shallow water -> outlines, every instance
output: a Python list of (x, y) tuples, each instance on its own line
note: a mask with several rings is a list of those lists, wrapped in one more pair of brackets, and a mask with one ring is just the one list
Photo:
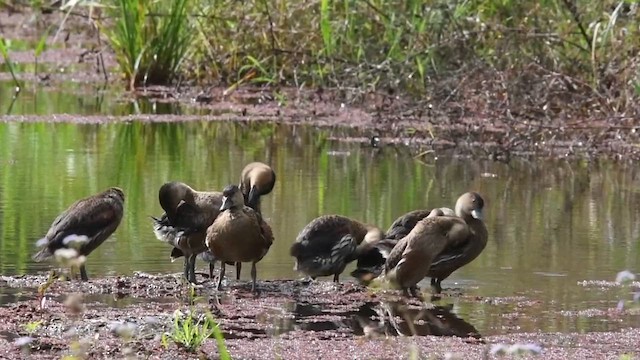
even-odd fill
[[(444, 299), (454, 305), (452, 311), (485, 335), (518, 331), (582, 331), (611, 330), (640, 324), (637, 317), (588, 316), (578, 311), (614, 309), (620, 299), (631, 296), (619, 288), (607, 289), (579, 285), (582, 280), (614, 280), (618, 270), (637, 270), (640, 260), (639, 230), (640, 196), (636, 170), (607, 163), (572, 163), (544, 160), (503, 163), (442, 158), (415, 160), (405, 148), (387, 147), (380, 149), (332, 140), (349, 134), (340, 130), (316, 130), (301, 126), (194, 122), (184, 123), (131, 123), (78, 125), (65, 123), (0, 123), (0, 274), (15, 275), (45, 272), (52, 264), (31, 262), (35, 241), (43, 236), (56, 215), (77, 199), (115, 185), (123, 188), (127, 196), (124, 221), (114, 235), (91, 255), (87, 263), (89, 278), (104, 275), (129, 275), (136, 271), (156, 273), (180, 272), (181, 262), (169, 263), (170, 247), (154, 238), (149, 217), (162, 212), (157, 200), (157, 190), (165, 181), (182, 180), (197, 189), (218, 190), (231, 183), (238, 183), (240, 169), (248, 162), (258, 160), (272, 164), (278, 178), (274, 191), (263, 199), (262, 210), (274, 230), (276, 241), (267, 256), (258, 264), (258, 279), (297, 279), (288, 250), (301, 228), (321, 214), (337, 213), (387, 228), (395, 218), (412, 209), (452, 206), (459, 194), (469, 190), (479, 191), (486, 199), (486, 221), (490, 236), (489, 243), (480, 257), (442, 283), (444, 288), (465, 296)], [(59, 109), (54, 106), (46, 112), (123, 113), (127, 108), (102, 107)], [(14, 107), (11, 113), (41, 113), (38, 107)], [(0, 296), (1, 303), (16, 298), (14, 294)], [(136, 111), (154, 113), (158, 108), (151, 106)], [(341, 279), (350, 282), (349, 267)], [(246, 266), (242, 278), (250, 277)]]

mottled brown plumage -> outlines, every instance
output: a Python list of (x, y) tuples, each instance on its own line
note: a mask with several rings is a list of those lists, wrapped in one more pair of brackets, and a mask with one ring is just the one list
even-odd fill
[(347, 264), (369, 250), (371, 246), (384, 237), (384, 233), (377, 227), (370, 225), (366, 225), (346, 217), (338, 215), (324, 215), (313, 220), (301, 230), (290, 250), (290, 255), (296, 258), (296, 263), (294, 270), (301, 271), (314, 279), (319, 276), (327, 276), (334, 275), (334, 281), (339, 282), (339, 276), (344, 270)]
[(257, 275), (256, 264), (266, 255), (274, 240), (271, 228), (262, 218), (260, 213), (245, 205), (243, 195), (237, 186), (229, 185), (223, 191), (223, 202), (220, 208), (221, 212), (207, 231), (206, 245), (215, 257), (223, 262), (217, 288), (221, 290), (221, 284), (225, 271), (224, 262), (251, 262), (252, 291), (256, 292), (256, 281)]
[(393, 285), (406, 291), (410, 289), (415, 296), (415, 286), (423, 278), (430, 275), (433, 267), (443, 269), (437, 274), (438, 283), (453, 271), (475, 259), (486, 245), (488, 234), (485, 226), (481, 219), (484, 202), (479, 194), (471, 192), (464, 194), (457, 200), (455, 213), (459, 216), (438, 216), (426, 218), (418, 222), (408, 235), (400, 240), (390, 253), (385, 264), (385, 278)]
[[(86, 236), (87, 240), (77, 247), (78, 254), (87, 256), (107, 239), (118, 227), (123, 216), (125, 194), (120, 188), (112, 187), (101, 193), (78, 200), (57, 217), (53, 222), (45, 236), (46, 242), (41, 250), (32, 257), (36, 261), (42, 261), (52, 256), (56, 250), (69, 247), (64, 240), (71, 235)], [(81, 277), (84, 281), (88, 280), (85, 265), (80, 266)]]
[(219, 192), (207, 192), (197, 191), (186, 184), (179, 182), (170, 182), (162, 185), (159, 191), (159, 202), (165, 212), (159, 219), (154, 218), (154, 232), (157, 238), (168, 243), (174, 247), (171, 256), (172, 260), (185, 255), (184, 274), (189, 281), (195, 283), (195, 260), (197, 255), (207, 250), (205, 242), (206, 230), (214, 221), (220, 212), (223, 195)]
[(419, 221), (427, 217), (444, 216), (454, 216), (455, 212), (448, 208), (435, 208), (431, 210), (415, 210), (405, 214), (396, 219), (389, 228), (384, 238), (374, 244), (372, 248), (358, 257), (356, 269), (350, 273), (362, 283), (366, 285), (372, 280), (382, 274), (386, 260), (386, 258), (396, 244), (412, 230)]

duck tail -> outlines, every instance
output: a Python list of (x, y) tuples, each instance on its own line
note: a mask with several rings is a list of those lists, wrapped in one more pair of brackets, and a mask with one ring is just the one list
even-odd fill
[(40, 262), (45, 260), (49, 258), (53, 255), (49, 249), (49, 248), (45, 246), (32, 256), (32, 260), (36, 262)]
[(174, 247), (171, 252), (170, 257), (171, 262), (173, 262), (184, 255), (183, 251), (175, 247)]
[[(192, 235), (194, 231), (187, 228), (178, 227), (168, 224), (162, 218), (158, 219), (154, 218), (153, 229), (154, 233), (157, 239), (166, 242), (175, 246), (185, 237)], [(174, 254), (172, 250), (172, 258)], [(175, 255), (179, 255), (179, 253), (175, 253)]]

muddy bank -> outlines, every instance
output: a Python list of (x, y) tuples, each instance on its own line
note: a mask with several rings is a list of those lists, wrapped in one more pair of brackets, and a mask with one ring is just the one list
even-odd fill
[[(36, 288), (46, 282), (45, 276), (3, 277), (0, 281), (5, 296), (12, 296), (12, 302), (0, 308), (0, 316), (5, 320), (0, 325), (0, 358), (18, 358), (28, 351), (33, 359), (55, 359), (70, 353), (98, 359), (130, 357), (155, 359), (184, 358), (218, 358), (215, 339), (206, 340), (200, 350), (191, 353), (170, 341), (163, 343), (162, 334), (171, 331), (174, 312), (203, 314), (209, 311), (219, 323), (228, 349), (234, 359), (305, 359), (328, 358), (379, 359), (410, 358), (416, 354), (421, 358), (493, 358), (496, 344), (529, 344), (546, 359), (616, 359), (622, 354), (639, 354), (640, 330), (630, 329), (617, 332), (578, 334), (522, 333), (506, 335), (482, 336), (473, 325), (453, 314), (449, 306), (437, 302), (424, 306), (414, 300), (408, 301), (395, 293), (377, 293), (351, 283), (338, 285), (328, 282), (305, 283), (300, 281), (260, 281), (260, 295), (253, 295), (247, 282), (229, 281), (222, 292), (215, 291), (211, 282), (206, 279), (191, 292), (178, 275), (161, 275), (137, 274), (131, 277), (115, 277), (92, 280), (86, 283), (59, 281), (52, 284), (45, 293), (43, 301)], [(449, 293), (445, 297), (456, 297), (461, 295)], [(15, 342), (28, 342), (20, 348)]]
[[(66, 21), (63, 30), (49, 35), (50, 45), (38, 60), (40, 71), (36, 76), (30, 71), (18, 72), (20, 79), (47, 87), (51, 91), (65, 91), (65, 82), (83, 83), (103, 87), (107, 83), (113, 96), (127, 103), (143, 98), (153, 102), (175, 104), (182, 108), (200, 112), (204, 116), (159, 116), (155, 115), (78, 117), (73, 115), (54, 115), (45, 117), (23, 116), (0, 116), (0, 121), (67, 121), (71, 122), (142, 121), (262, 121), (323, 127), (349, 127), (358, 130), (351, 136), (337, 138), (344, 141), (366, 141), (373, 136), (381, 136), (381, 146), (410, 145), (418, 155), (433, 150), (437, 152), (450, 150), (452, 155), (493, 159), (508, 162), (512, 157), (607, 158), (623, 162), (640, 159), (639, 136), (640, 124), (636, 115), (604, 111), (606, 106), (599, 110), (598, 99), (585, 100), (591, 110), (583, 112), (584, 106), (571, 103), (559, 104), (557, 99), (549, 100), (554, 106), (528, 104), (524, 107), (514, 107), (505, 97), (503, 85), (491, 75), (477, 71), (464, 78), (464, 84), (431, 84), (435, 88), (454, 88), (452, 94), (420, 99), (403, 95), (392, 89), (371, 91), (363, 88), (340, 89), (269, 87), (260, 88), (243, 85), (237, 88), (224, 83), (204, 86), (183, 83), (176, 87), (146, 87), (132, 93), (123, 91), (125, 87), (116, 71), (113, 53), (98, 36), (96, 30), (82, 13), (74, 13)], [(35, 43), (48, 24), (57, 28), (64, 14), (55, 12), (34, 17), (27, 9), (4, 8), (0, 13), (0, 32), (9, 39)], [(32, 50), (14, 50), (8, 55), (18, 65), (33, 64), (36, 60)], [(11, 75), (5, 70), (0, 76), (11, 87)], [(531, 78), (548, 76), (532, 69)]]

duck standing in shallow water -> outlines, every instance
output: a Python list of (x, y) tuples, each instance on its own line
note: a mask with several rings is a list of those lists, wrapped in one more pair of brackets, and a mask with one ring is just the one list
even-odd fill
[[(457, 269), (469, 263), (478, 256), (487, 243), (488, 233), (482, 220), (483, 216), (484, 200), (478, 193), (471, 192), (461, 195), (456, 203), (455, 210), (456, 216), (439, 216), (429, 217), (419, 221), (409, 233), (397, 243), (387, 257), (384, 278), (396, 287), (401, 289), (407, 294), (409, 289), (414, 296), (418, 297), (416, 284), (427, 276), (434, 276), (437, 284)], [(436, 274), (433, 269), (440, 269)]]
[(206, 245), (216, 259), (221, 260), (223, 265), (219, 277), (217, 287), (220, 291), (225, 271), (224, 262), (251, 262), (252, 292), (256, 291), (257, 272), (256, 265), (267, 253), (274, 240), (273, 234), (269, 225), (263, 221), (262, 216), (256, 211), (249, 207), (244, 205), (244, 197), (237, 185), (228, 185), (223, 191), (223, 200), (219, 215), (207, 230)]
[[(67, 248), (75, 248), (79, 256), (87, 256), (107, 239), (118, 227), (123, 216), (125, 196), (121, 188), (113, 187), (101, 193), (76, 201), (54, 220), (43, 240), (43, 248), (32, 257), (34, 261), (40, 262), (49, 258), (55, 254), (56, 250)], [(88, 280), (85, 266), (83, 262), (80, 266), (80, 274), (83, 281)], [(73, 245), (70, 240), (72, 235), (86, 238)]]
[(290, 249), (290, 253), (296, 260), (294, 270), (302, 272), (314, 279), (319, 276), (334, 276), (333, 281), (338, 282), (339, 276), (344, 270), (347, 264), (355, 259), (361, 254), (370, 249), (373, 245), (384, 237), (384, 233), (377, 227), (363, 224), (359, 222), (340, 215), (324, 215), (313, 220), (301, 230), (295, 242)]

